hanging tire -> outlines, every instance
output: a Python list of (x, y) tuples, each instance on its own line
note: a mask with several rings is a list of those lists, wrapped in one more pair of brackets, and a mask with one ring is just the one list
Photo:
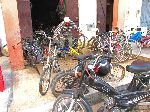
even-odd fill
[[(90, 106), (90, 105), (87, 100), (84, 100), (86, 99), (79, 97), (81, 98), (78, 98), (75, 102), (75, 99), (73, 99), (73, 95), (69, 94), (61, 94), (56, 100), (53, 106), (52, 112), (68, 112), (66, 111), (73, 112), (93, 112), (91, 107)], [(71, 105), (72, 107), (72, 108), (70, 107)]]
[(51, 83), (51, 91), (54, 96), (57, 97), (61, 94), (64, 89), (70, 89), (76, 86), (76, 80), (73, 75), (73, 71), (65, 71), (61, 72), (56, 75), (55, 76), (52, 80)]
[(7, 44), (3, 46), (2, 49), (2, 55), (7, 56), (5, 57), (9, 57), (8, 49)]
[(46, 94), (49, 88), (50, 84), (51, 70), (48, 66), (46, 69), (44, 69), (40, 76), (39, 89), (39, 91), (42, 96)]

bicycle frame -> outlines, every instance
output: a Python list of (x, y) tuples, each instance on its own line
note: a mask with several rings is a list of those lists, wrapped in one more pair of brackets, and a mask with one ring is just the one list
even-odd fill
[(68, 54), (74, 55), (73, 54), (76, 56), (80, 55), (80, 53), (78, 52), (73, 48), (69, 46), (62, 48), (58, 48), (58, 50), (62, 51), (60, 52), (64, 51), (63, 57), (64, 55), (66, 58), (67, 53)]
[(51, 37), (49, 37), (50, 43), (49, 41), (49, 46), (48, 51), (46, 64), (43, 66), (43, 69), (47, 68), (47, 67), (51, 69), (54, 67), (55, 62), (57, 55), (57, 51), (56, 47), (57, 47), (55, 44), (54, 49), (53, 51), (51, 48), (52, 42), (51, 41)]

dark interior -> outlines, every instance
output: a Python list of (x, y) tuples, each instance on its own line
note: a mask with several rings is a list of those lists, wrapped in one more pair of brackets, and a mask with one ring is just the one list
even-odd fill
[(113, 6), (114, 0), (107, 0), (106, 13), (106, 30), (107, 32), (111, 30), (112, 30), (113, 14)]
[[(61, 0), (30, 0), (31, 6), (31, 10), (32, 22), (33, 30), (43, 29), (41, 30), (43, 30), (47, 28), (52, 28), (53, 26), (57, 26), (62, 20), (62, 16), (61, 18), (57, 9), (59, 4), (59, 1)], [(106, 13), (106, 31), (108, 31), (112, 30), (113, 13), (113, 6), (114, 0), (107, 0)]]
[(43, 30), (49, 27), (50, 28), (59, 24), (61, 21), (60, 17), (58, 13), (57, 8), (59, 4), (59, 0), (30, 0), (31, 11), (32, 23), (33, 30), (43, 29), (41, 30)]

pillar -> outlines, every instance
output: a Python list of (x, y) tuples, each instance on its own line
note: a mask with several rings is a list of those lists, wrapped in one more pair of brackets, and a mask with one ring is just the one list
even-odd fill
[(116, 27), (117, 27), (118, 19), (118, 8), (119, 0), (114, 0), (113, 9), (113, 17), (112, 30)]
[[(31, 18), (30, 14), (28, 14), (30, 6), (29, 4), (29, 0), (1, 0), (2, 4), (2, 8), (4, 20), (5, 31), (6, 33), (6, 37), (8, 49), (10, 61), (10, 63), (12, 70), (24, 69), (24, 61), (22, 48), (22, 44), (20, 43), (21, 39), (22, 38), (26, 36), (32, 36), (31, 31), (32, 33), (31, 26)], [(20, 4), (20, 3), (21, 1), (27, 4)], [(21, 6), (18, 6), (19, 5)]]

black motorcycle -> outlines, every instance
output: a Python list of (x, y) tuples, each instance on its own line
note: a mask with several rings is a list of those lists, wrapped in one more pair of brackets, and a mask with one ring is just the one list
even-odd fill
[[(133, 110), (133, 109), (140, 101), (144, 101), (145, 99), (149, 98), (150, 94), (150, 90), (142, 91), (148, 88), (143, 85), (148, 85), (149, 83), (150, 75), (150, 63), (146, 62), (140, 62), (131, 64), (133, 65), (128, 65), (126, 68), (127, 71), (135, 73), (139, 73), (142, 74), (136, 77), (136, 74), (133, 79), (135, 80), (135, 81), (132, 81), (128, 89), (120, 92), (116, 90), (101, 78), (105, 76), (110, 72), (110, 68), (111, 68), (110, 64), (112, 57), (108, 56), (104, 56), (103, 58), (99, 58), (93, 66), (93, 68), (88, 69), (86, 62), (86, 60), (80, 61), (79, 60), (80, 67), (76, 68), (75, 76), (79, 77), (80, 79), (77, 86), (71, 90), (64, 90), (62, 94), (57, 98), (53, 106), (53, 112), (70, 112), (74, 111), (79, 112), (92, 112), (92, 109), (90, 105), (88, 100), (86, 99), (84, 95), (85, 89), (85, 85), (87, 85), (97, 90), (102, 93), (103, 93), (104, 96), (108, 97), (108, 99), (104, 106), (101, 106), (98, 110), (98, 112), (106, 112), (104, 111), (111, 112), (127, 112)], [(140, 79), (140, 81), (138, 82), (134, 79)], [(132, 89), (135, 88), (135, 90)], [(88, 58), (90, 57), (85, 57)]]
[[(56, 97), (58, 97), (64, 89), (70, 89), (74, 88), (77, 84), (77, 81), (80, 79), (77, 77), (75, 77), (74, 73), (77, 67), (78, 68), (80, 65), (80, 61), (83, 61), (85, 59), (88, 64), (88, 68), (90, 69), (91, 68), (92, 70), (93, 66), (100, 57), (96, 54), (97, 55), (92, 54), (88, 54), (86, 55), (79, 55), (77, 58), (78, 62), (79, 61), (77, 65), (71, 69), (70, 69), (66, 71), (59, 72), (58, 74), (54, 76), (51, 82), (51, 90), (52, 94)], [(115, 64), (110, 62), (111, 69), (109, 73), (110, 74), (104, 77), (106, 81), (110, 81), (112, 82), (114, 81), (118, 81), (124, 78), (125, 74), (125, 69), (122, 65), (115, 63)], [(86, 58), (87, 56), (91, 56), (92, 57), (87, 60)]]

